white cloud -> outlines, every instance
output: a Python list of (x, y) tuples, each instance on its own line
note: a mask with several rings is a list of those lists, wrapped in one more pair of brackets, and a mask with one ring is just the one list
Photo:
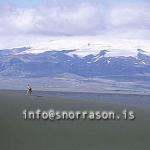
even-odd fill
[(109, 33), (112, 33), (118, 35), (119, 33), (121, 37), (121, 34), (123, 37), (132, 38), (150, 38), (150, 12), (149, 7), (150, 5), (128, 5), (122, 6), (122, 5), (118, 7), (113, 7), (110, 11), (109, 18), (107, 21), (107, 25)]
[(150, 25), (150, 21), (149, 17), (150, 19), (149, 7), (144, 8), (140, 7), (131, 7), (130, 6), (126, 7), (114, 8), (111, 10), (110, 16), (110, 20), (109, 18), (110, 24), (110, 26), (115, 27), (122, 27), (137, 28), (141, 27), (142, 28), (146, 28)]
[(20, 40), (24, 41), (33, 39), (41, 36), (41, 38), (49, 36), (93, 36), (97, 36), (119, 38), (117, 37), (126, 38), (135, 38), (150, 39), (150, 13), (149, 4), (145, 5), (145, 2), (141, 5), (135, 3), (131, 5), (129, 2), (123, 5), (117, 4), (106, 6), (100, 1), (96, 3), (88, 2), (76, 3), (60, 5), (46, 5), (34, 8), (16, 8), (11, 6), (7, 7), (0, 7), (0, 38), (3, 41), (16, 42)]
[(80, 35), (91, 34), (95, 33), (95, 29), (96, 29), (101, 26), (100, 21), (100, 12), (97, 7), (87, 4), (82, 4), (78, 6), (73, 7), (75, 8), (63, 7), (57, 7), (59, 6), (51, 7), (44, 7), (33, 9), (19, 9), (7, 10), (7, 12), (1, 15), (0, 16), (1, 17), (0, 22), (0, 32), (5, 34), (8, 33), (8, 34), (17, 33), (21, 34), (22, 33), (35, 33), (39, 34), (56, 35)]

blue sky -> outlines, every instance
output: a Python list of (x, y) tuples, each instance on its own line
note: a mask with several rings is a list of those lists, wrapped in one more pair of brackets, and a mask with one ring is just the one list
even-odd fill
[(103, 3), (103, 5), (107, 5), (120, 4), (134, 4), (141, 3), (141, 4), (145, 3), (149, 3), (149, 0), (0, 0), (0, 5), (5, 4), (14, 4), (14, 6), (23, 8), (27, 8), (36, 7), (40, 5), (42, 5), (42, 3), (66, 3), (64, 4), (71, 3), (69, 4), (74, 3), (80, 3), (84, 2), (95, 3), (100, 4), (98, 3)]
[(111, 37), (115, 38), (134, 39), (138, 38), (145, 39), (150, 39), (150, 4), (149, 0), (0, 0), (0, 39), (4, 38), (8, 41), (7, 39), (11, 37), (16, 37), (16, 38), (21, 36), (25, 38), (29, 36), (41, 36), (41, 38), (45, 36), (94, 36)]
[(3, 5), (8, 4), (12, 4), (16, 6), (17, 7), (28, 8), (35, 7), (39, 5), (41, 0), (0, 0), (0, 4)]

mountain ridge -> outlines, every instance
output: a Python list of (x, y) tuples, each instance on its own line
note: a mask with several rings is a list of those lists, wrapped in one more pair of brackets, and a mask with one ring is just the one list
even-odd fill
[(98, 78), (104, 77), (109, 78), (124, 79), (129, 78), (127, 79), (133, 78), (134, 75), (136, 79), (142, 78), (143, 81), (145, 77), (149, 80), (150, 68), (150, 57), (148, 53), (141, 49), (137, 49), (137, 54), (135, 57), (131, 56), (118, 56), (120, 57), (106, 56), (111, 51), (104, 49), (99, 51), (97, 55), (91, 54), (82, 57), (75, 54), (71, 55), (69, 54), (76, 51), (74, 50), (69, 50), (49, 51), (49, 50), (42, 53), (35, 54), (26, 52), (26, 51), (30, 51), (31, 47), (22, 47), (18, 48), (3, 50), (0, 51), (0, 76), (4, 76), (29, 77), (45, 77), (53, 75), (55, 76), (66, 73), (71, 74), (87, 77), (100, 77)]

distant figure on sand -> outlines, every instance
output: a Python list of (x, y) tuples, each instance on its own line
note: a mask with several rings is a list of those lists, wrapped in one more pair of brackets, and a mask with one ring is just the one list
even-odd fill
[(30, 95), (32, 94), (32, 86), (31, 88), (30, 84), (28, 84), (27, 89), (27, 94)]

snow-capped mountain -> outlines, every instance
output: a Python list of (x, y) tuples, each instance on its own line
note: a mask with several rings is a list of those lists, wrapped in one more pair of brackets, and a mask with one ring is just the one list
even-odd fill
[(150, 74), (150, 54), (147, 50), (132, 48), (134, 47), (128, 48), (123, 48), (127, 46), (114, 48), (116, 47), (111, 45), (107, 43), (84, 41), (69, 41), (59, 40), (57, 41), (51, 41), (47, 43), (38, 44), (27, 47), (9, 49), (1, 50), (0, 53), (0, 76), (4, 76), (29, 77), (45, 77), (63, 74), (65, 73), (88, 77), (112, 78), (119, 79), (136, 79), (149, 80)]
[(48, 42), (42, 42), (34, 44), (33, 44), (29, 47), (32, 47), (24, 52), (28, 53), (37, 54), (42, 53), (46, 51), (60, 51), (64, 50), (68, 51), (73, 50), (72, 52), (68, 53), (70, 56), (73, 55), (77, 55), (81, 57), (83, 57), (91, 54), (94, 55), (98, 54), (100, 50), (104, 50), (104, 49), (108, 50), (107, 57), (128, 56), (133, 56), (133, 57), (137, 56), (137, 49), (144, 49), (145, 52), (150, 52), (149, 48), (150, 46), (149, 42), (147, 41), (142, 41), (144, 42), (139, 41), (121, 40), (114, 40), (116, 41), (111, 40), (105, 41), (97, 39), (72, 39), (68, 38), (70, 39), (63, 39), (51, 40)]

